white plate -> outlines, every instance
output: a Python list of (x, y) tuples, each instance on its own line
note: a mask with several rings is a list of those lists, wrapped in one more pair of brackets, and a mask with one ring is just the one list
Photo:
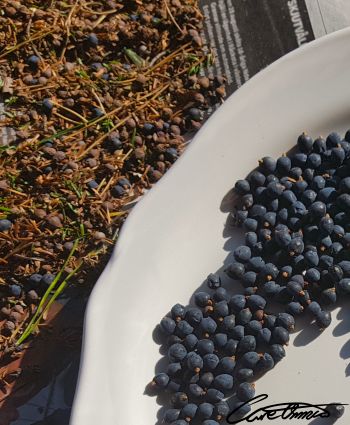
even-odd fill
[[(154, 425), (159, 407), (155, 399), (144, 394), (145, 386), (153, 378), (155, 365), (160, 358), (159, 347), (152, 339), (152, 332), (159, 321), (176, 302), (186, 303), (208, 274), (221, 268), (230, 255), (229, 249), (239, 242), (240, 235), (229, 237), (224, 231), (227, 213), (220, 210), (221, 202), (236, 180), (244, 176), (255, 167), (259, 158), (266, 155), (277, 156), (289, 149), (303, 130), (315, 137), (335, 129), (342, 132), (350, 126), (350, 30), (343, 30), (309, 44), (289, 54), (259, 73), (228, 99), (198, 133), (186, 152), (166, 175), (135, 208), (127, 220), (111, 259), (94, 290), (89, 303), (86, 319), (84, 345), (80, 377), (70, 425)], [(257, 383), (257, 394), (268, 393), (270, 402), (299, 401), (325, 403), (335, 401), (349, 403), (350, 383), (348, 362), (350, 355), (349, 338), (350, 322), (343, 309), (333, 312), (333, 325), (316, 338), (315, 327), (308, 325), (309, 330), (294, 334), (285, 359)], [(350, 424), (350, 406), (338, 424)], [(287, 422), (275, 419), (274, 425)], [(307, 421), (288, 421), (293, 424)]]

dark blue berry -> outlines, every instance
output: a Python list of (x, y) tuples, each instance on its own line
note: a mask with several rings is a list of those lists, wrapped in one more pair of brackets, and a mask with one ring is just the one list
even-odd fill
[(229, 305), (230, 308), (233, 313), (236, 314), (240, 311), (244, 309), (246, 304), (246, 299), (243, 295), (237, 294), (238, 295), (234, 295), (230, 298)]
[(272, 331), (272, 339), (276, 345), (277, 344), (283, 345), (288, 344), (289, 340), (289, 333), (284, 327), (280, 326), (276, 326)]
[(176, 362), (174, 363), (169, 363), (168, 367), (167, 368), (167, 375), (171, 376), (169, 377), (174, 377), (178, 375), (179, 375), (182, 370), (182, 367), (180, 362)]
[(188, 112), (191, 119), (195, 121), (202, 121), (203, 119), (203, 111), (197, 108), (190, 108)]
[(264, 353), (257, 364), (256, 367), (255, 371), (258, 373), (264, 373), (273, 368), (275, 364), (275, 362), (272, 356), (268, 353)]
[(203, 319), (203, 315), (202, 311), (198, 308), (194, 307), (189, 307), (186, 312), (185, 317), (189, 324), (193, 326), (197, 326), (201, 321)]
[(236, 321), (234, 315), (229, 315), (225, 317), (224, 317), (221, 324), (222, 330), (227, 333), (230, 333), (233, 329), (235, 326)]
[(249, 193), (250, 191), (250, 185), (248, 181), (246, 180), (238, 180), (235, 184), (235, 188), (236, 192), (240, 195), (244, 195)]
[(176, 325), (175, 321), (168, 317), (165, 317), (161, 320), (160, 325), (160, 326), (163, 332), (166, 334), (170, 335), (174, 333), (176, 326)]
[(200, 371), (203, 367), (203, 359), (200, 355), (195, 352), (191, 352), (187, 354), (186, 361), (187, 368), (191, 371), (196, 372), (194, 373), (199, 373)]
[(242, 282), (243, 286), (247, 287), (252, 286), (256, 283), (257, 277), (257, 273), (256, 273), (252, 271), (249, 271), (245, 273), (242, 278)]
[(209, 388), (211, 385), (214, 379), (214, 376), (212, 372), (204, 372), (206, 373), (201, 373), (200, 379), (199, 379), (198, 383), (204, 388)]
[(168, 385), (169, 381), (169, 377), (167, 374), (163, 373), (158, 373), (153, 379), (152, 383), (158, 388), (164, 388)]
[(164, 422), (170, 424), (172, 423), (178, 419), (180, 414), (180, 409), (169, 409), (165, 412), (164, 417)]
[(187, 405), (183, 407), (180, 414), (182, 418), (183, 418), (188, 422), (190, 422), (195, 416), (198, 408), (197, 404), (192, 403), (188, 403)]
[(230, 411), (230, 408), (227, 402), (226, 401), (223, 401), (216, 403), (214, 409), (214, 416), (216, 420), (220, 421), (225, 418), (226, 418)]
[(288, 302), (286, 309), (287, 313), (292, 314), (290, 315), (295, 316), (301, 314), (304, 310), (304, 308), (300, 302), (293, 301), (289, 303)]
[(119, 184), (115, 186), (114, 186), (111, 191), (112, 196), (116, 198), (120, 198), (121, 197), (126, 193), (124, 188), (120, 185)]
[(276, 323), (275, 321), (276, 326), (281, 326), (288, 330), (290, 333), (293, 329), (294, 331), (295, 324), (295, 320), (293, 316), (287, 313), (278, 313), (276, 317)]
[(176, 333), (180, 338), (184, 338), (188, 335), (193, 333), (192, 332), (194, 331), (194, 328), (185, 320), (180, 320), (176, 325)]
[(286, 156), (282, 156), (277, 159), (276, 167), (278, 172), (281, 174), (286, 174), (290, 171), (291, 167), (291, 162), (290, 158)]
[(284, 358), (286, 354), (283, 345), (278, 344), (274, 344), (270, 346), (269, 352), (272, 357), (273, 358), (275, 363), (279, 362), (280, 361)]
[(252, 218), (248, 218), (243, 222), (244, 226), (247, 231), (256, 231), (258, 227), (258, 221)]
[(245, 308), (237, 313), (236, 316), (236, 323), (240, 325), (246, 325), (252, 318), (252, 314), (249, 308)]
[(213, 405), (210, 403), (201, 403), (198, 407), (197, 413), (196, 416), (200, 419), (204, 420), (205, 419), (210, 419), (213, 413), (214, 409), (214, 405)]
[(229, 356), (234, 356), (236, 353), (239, 341), (234, 339), (229, 339), (227, 342), (227, 343), (224, 348), (225, 353)]
[(266, 305), (266, 301), (262, 296), (258, 295), (253, 295), (249, 297), (248, 296), (247, 303), (248, 307), (253, 311), (258, 310), (262, 310), (264, 309)]
[(244, 245), (237, 247), (234, 251), (234, 255), (236, 260), (239, 262), (245, 263), (246, 262), (251, 258), (251, 251), (249, 247)]
[(20, 297), (22, 289), (21, 286), (20, 286), (16, 284), (10, 284), (9, 287), (11, 295), (15, 296), (16, 298)]
[(185, 346), (188, 351), (193, 351), (196, 347), (198, 342), (198, 338), (193, 334), (189, 334), (188, 336), (187, 334), (183, 342)]
[(178, 392), (174, 394), (173, 394), (171, 398), (171, 400), (172, 404), (175, 408), (180, 409), (183, 407), (188, 404), (188, 397), (186, 393), (182, 392)]
[(171, 312), (173, 319), (178, 321), (179, 320), (184, 318), (185, 316), (185, 311), (186, 311), (184, 306), (180, 304), (177, 304), (172, 307)]
[(56, 275), (49, 273), (47, 273), (42, 276), (41, 283), (44, 287), (49, 287), (54, 280), (55, 280), (56, 276)]
[(259, 165), (262, 171), (267, 174), (274, 173), (276, 169), (276, 161), (274, 158), (266, 156), (267, 157), (263, 157), (259, 162)]
[(331, 316), (330, 312), (326, 311), (321, 311), (317, 313), (316, 312), (315, 320), (316, 318), (316, 323), (319, 328), (323, 329), (329, 326), (331, 322)]
[(228, 357), (223, 357), (219, 362), (218, 368), (219, 368), (222, 373), (232, 373), (234, 369), (236, 364), (235, 359), (235, 357), (231, 357), (227, 356)]
[(250, 258), (250, 259), (247, 266), (250, 270), (252, 270), (256, 272), (260, 272), (263, 268), (265, 264), (264, 260), (259, 256), (258, 256)]
[(197, 292), (196, 294), (195, 292), (194, 298), (196, 305), (200, 307), (206, 307), (207, 305), (211, 305), (211, 298), (209, 294), (205, 292)]
[(184, 345), (178, 343), (171, 345), (168, 351), (168, 355), (170, 362), (175, 362), (184, 360), (187, 355), (187, 351)]
[(336, 283), (336, 291), (340, 294), (349, 295), (350, 293), (350, 279), (348, 278), (344, 278), (342, 279)]
[(129, 188), (131, 187), (131, 183), (130, 182), (127, 178), (123, 177), (118, 179), (117, 184), (125, 188)]
[(282, 203), (289, 206), (290, 205), (294, 204), (297, 200), (296, 196), (295, 195), (292, 191), (288, 190), (286, 190), (282, 193), (281, 198)]
[(313, 150), (318, 153), (324, 153), (327, 149), (326, 141), (323, 138), (319, 137), (320, 138), (315, 139), (313, 146)]
[(314, 316), (321, 312), (321, 307), (318, 302), (314, 301), (313, 301), (307, 306), (306, 311), (310, 313)]
[(243, 419), (251, 410), (251, 406), (247, 403), (245, 403), (238, 401), (231, 406), (232, 409), (231, 412), (227, 418), (227, 421), (229, 421), (232, 423), (236, 423), (231, 421), (237, 421)]
[(42, 103), (43, 108), (45, 113), (48, 113), (52, 111), (54, 105), (53, 104), (49, 98), (45, 98)]
[(256, 336), (257, 343), (259, 344), (263, 344), (267, 345), (270, 344), (271, 338), (271, 331), (270, 329), (265, 327), (265, 328), (260, 329)]
[(335, 188), (333, 187), (325, 187), (318, 192), (317, 197), (318, 200), (327, 204), (335, 201), (337, 197), (337, 192)]
[(225, 271), (230, 278), (236, 279), (238, 280), (242, 278), (245, 272), (245, 268), (244, 264), (237, 262), (232, 262)]
[(40, 58), (39, 57), (35, 55), (32, 55), (28, 57), (27, 61), (28, 65), (29, 65), (34, 68), (38, 66), (40, 62)]
[(96, 34), (92, 33), (88, 36), (88, 38), (87, 39), (90, 44), (94, 46), (97, 46), (99, 44), (99, 40)]
[(217, 355), (215, 354), (207, 354), (203, 356), (203, 358), (204, 368), (208, 371), (210, 371), (215, 370), (220, 361)]
[(87, 184), (87, 186), (91, 189), (97, 189), (99, 185), (95, 180), (90, 180)]
[(224, 392), (226, 392), (232, 389), (233, 385), (233, 377), (230, 375), (226, 373), (218, 375), (217, 375), (214, 380), (212, 386), (215, 388)]
[(224, 394), (220, 391), (216, 389), (212, 388), (209, 388), (207, 392), (207, 398), (209, 402), (216, 403), (222, 401), (224, 398)]
[(174, 148), (167, 148), (165, 151), (165, 155), (168, 160), (173, 162), (174, 161), (178, 158), (178, 153), (176, 149)]
[(323, 202), (317, 201), (315, 202), (309, 206), (309, 211), (313, 218), (318, 219), (322, 218), (326, 214), (327, 210), (326, 206)]
[(238, 340), (238, 341), (244, 337), (245, 330), (243, 325), (236, 325), (232, 330), (230, 333), (230, 337), (234, 338), (232, 339)]
[(226, 289), (222, 287), (219, 288), (214, 291), (213, 295), (213, 299), (217, 302), (227, 300), (229, 300), (229, 296), (227, 293)]
[(236, 394), (239, 400), (244, 402), (248, 401), (254, 397), (255, 393), (255, 385), (251, 383), (245, 382), (241, 382), (238, 386)]
[(12, 222), (10, 220), (6, 219), (0, 219), (0, 232), (5, 232), (9, 230), (12, 226)]
[(193, 383), (188, 386), (188, 390), (190, 395), (195, 398), (198, 398), (205, 394), (205, 392), (202, 387), (197, 384), (196, 384)]
[[(221, 287), (221, 281), (220, 277), (216, 274), (209, 274), (207, 278), (207, 284), (210, 289), (216, 289), (220, 287)], [(244, 265), (243, 268), (244, 270)]]
[(214, 342), (208, 339), (201, 339), (203, 340), (199, 340), (197, 346), (197, 350), (199, 354), (204, 355), (210, 353), (214, 353)]
[(239, 354), (243, 354), (250, 351), (254, 351), (256, 348), (256, 340), (254, 336), (252, 335), (246, 335), (240, 340), (238, 344), (237, 351)]
[(290, 256), (293, 256), (298, 255), (302, 253), (304, 249), (304, 243), (302, 239), (300, 238), (294, 238), (296, 239), (292, 239), (288, 245), (287, 249)]
[(311, 183), (311, 189), (312, 189), (317, 192), (324, 188), (326, 183), (324, 178), (321, 176), (318, 175), (314, 177)]
[(223, 349), (227, 343), (228, 339), (227, 334), (223, 333), (218, 333), (213, 336), (213, 341), (216, 348), (217, 349)]
[(313, 139), (305, 133), (303, 133), (298, 137), (297, 142), (297, 144), (300, 151), (304, 153), (309, 153), (312, 151), (313, 145)]
[(246, 368), (254, 369), (260, 358), (259, 354), (254, 351), (252, 351), (250, 352), (244, 353), (240, 360), (241, 365)]
[(248, 177), (248, 178), (250, 182), (253, 186), (263, 186), (265, 182), (265, 178), (264, 174), (263, 174), (258, 171), (253, 171)]
[(236, 379), (240, 382), (249, 382), (253, 379), (254, 375), (254, 373), (252, 369), (244, 368), (240, 368), (236, 373), (235, 375)]

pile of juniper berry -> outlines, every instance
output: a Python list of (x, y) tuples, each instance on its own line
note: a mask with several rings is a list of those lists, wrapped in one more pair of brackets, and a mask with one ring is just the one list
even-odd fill
[[(244, 293), (231, 296), (221, 284), (220, 275), (212, 274), (207, 277), (209, 292), (196, 292), (194, 298), (196, 306), (185, 307), (177, 303), (159, 324), (168, 350), (169, 365), (166, 371), (155, 376), (151, 384), (153, 388), (170, 392), (173, 407), (165, 412), (163, 423), (175, 425), (199, 424), (216, 425), (234, 411), (233, 418), (242, 418), (251, 410), (248, 402), (255, 394), (254, 381), (269, 370), (285, 356), (285, 348), (295, 324), (295, 317), (304, 313), (310, 315), (321, 330), (331, 324), (331, 314), (326, 308), (350, 293), (350, 129), (343, 140), (338, 133), (332, 133), (326, 138), (313, 139), (305, 134), (299, 136), (296, 149), (287, 156), (282, 156), (276, 160), (270, 157), (264, 157), (256, 170), (252, 171), (247, 178), (236, 182), (234, 190), (237, 196), (236, 210), (232, 213), (235, 224), (245, 229), (245, 244), (236, 248), (233, 253), (234, 259), (226, 270), (227, 276), (241, 283)], [(336, 418), (341, 417), (344, 407), (333, 405), (328, 412)], [(268, 314), (267, 302), (280, 306), (279, 313)], [(225, 399), (231, 395), (230, 406)]]

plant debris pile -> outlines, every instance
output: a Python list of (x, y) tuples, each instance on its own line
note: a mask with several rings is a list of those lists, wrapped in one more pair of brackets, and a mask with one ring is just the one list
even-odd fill
[(67, 276), (83, 288), (91, 286), (89, 275), (110, 252), (120, 227), (133, 203), (162, 176), (184, 150), (188, 136), (199, 128), (209, 106), (221, 102), (225, 94), (225, 77), (207, 78), (203, 70), (212, 64), (214, 59), (209, 47), (204, 45), (200, 36), (203, 18), (195, 0), (109, 1), (3, 1), (0, 10), (0, 93), (4, 106), (0, 111), (0, 267), (1, 330), (0, 350), (8, 349), (23, 332), (23, 326), (36, 310), (42, 312), (52, 296), (61, 294), (57, 287)]

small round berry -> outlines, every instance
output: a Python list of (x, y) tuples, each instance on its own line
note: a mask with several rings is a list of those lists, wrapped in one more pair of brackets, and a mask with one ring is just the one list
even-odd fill
[(170, 362), (176, 362), (184, 360), (187, 354), (187, 350), (186, 349), (182, 344), (178, 343), (171, 345), (168, 351), (168, 355)]
[(331, 318), (331, 313), (327, 311), (321, 311), (317, 313), (315, 317), (317, 326), (319, 326), (320, 329), (324, 329), (328, 327), (330, 324), (332, 319)]
[(208, 275), (207, 280), (207, 284), (210, 289), (216, 289), (220, 287), (221, 287), (221, 279), (219, 275), (211, 273), (211, 274)]
[(272, 330), (272, 340), (273, 340), (275, 344), (286, 345), (288, 344), (289, 340), (289, 332), (284, 327), (278, 326)]
[(38, 66), (40, 62), (40, 58), (39, 57), (35, 55), (32, 55), (28, 57), (27, 61), (28, 65), (29, 65), (34, 68)]
[(5, 232), (9, 230), (12, 226), (12, 222), (10, 220), (6, 219), (0, 219), (0, 232)]
[(238, 399), (241, 401), (246, 402), (250, 400), (254, 397), (255, 393), (255, 385), (251, 383), (247, 382), (243, 382), (238, 385), (237, 392), (236, 394)]
[(96, 34), (95, 33), (91, 33), (91, 35), (90, 33), (87, 39), (90, 44), (94, 46), (97, 46), (99, 44), (99, 40)]
[(11, 295), (15, 296), (16, 298), (20, 297), (22, 290), (21, 286), (20, 286), (16, 284), (10, 284), (9, 287)]
[(168, 317), (164, 317), (161, 321), (160, 324), (161, 330), (166, 334), (170, 335), (174, 333), (176, 326), (176, 325), (175, 321)]
[(286, 355), (283, 345), (279, 344), (272, 344), (270, 347), (269, 353), (270, 353), (275, 362), (276, 363), (282, 360)]
[(158, 388), (166, 388), (169, 382), (169, 376), (165, 373), (158, 373), (153, 379), (152, 384), (156, 386)]
[(217, 375), (214, 380), (212, 386), (217, 389), (225, 392), (231, 390), (233, 387), (233, 378), (231, 375), (227, 374), (219, 374), (221, 375)]
[(297, 142), (297, 144), (300, 151), (304, 153), (309, 153), (312, 151), (313, 145), (314, 143), (312, 138), (305, 133), (303, 133), (298, 137)]
[(121, 197), (125, 194), (125, 190), (122, 186), (118, 184), (119, 185), (114, 186), (111, 191), (111, 195), (116, 198), (120, 198)]
[(244, 195), (249, 193), (250, 191), (250, 185), (248, 181), (246, 180), (238, 180), (235, 184), (235, 188), (236, 192), (240, 195)]

